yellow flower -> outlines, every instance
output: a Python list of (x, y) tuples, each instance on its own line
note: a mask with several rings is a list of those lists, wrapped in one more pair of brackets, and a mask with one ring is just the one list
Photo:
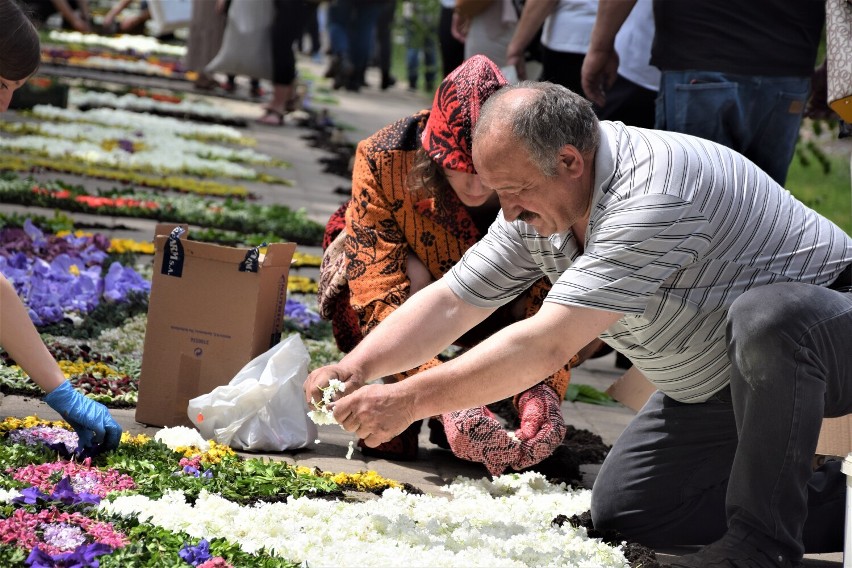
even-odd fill
[(127, 432), (123, 432), (121, 438), (121, 443), (130, 445), (139, 446), (144, 446), (150, 441), (150, 437), (149, 437), (144, 434), (131, 435), (131, 434)]
[(110, 243), (109, 252), (117, 254), (128, 253), (132, 253), (153, 255), (155, 252), (155, 245), (151, 242), (142, 242), (129, 239), (119, 239), (111, 239)]
[(312, 294), (318, 292), (318, 286), (316, 282), (307, 276), (289, 275), (288, 280), (288, 291), (291, 293), (299, 293)]
[(373, 470), (351, 474), (342, 472), (337, 474), (323, 473), (323, 477), (327, 477), (340, 486), (351, 487), (361, 491), (370, 491), (392, 487), (402, 487), (401, 483), (383, 477)]
[(76, 375), (85, 374), (89, 373), (98, 378), (119, 377), (124, 376), (114, 369), (103, 363), (97, 362), (84, 362), (81, 358), (75, 361), (62, 360), (58, 361), (59, 366), (66, 378), (69, 378)]
[(59, 427), (71, 430), (70, 425), (63, 421), (53, 421), (40, 419), (36, 416), (28, 416), (22, 419), (14, 417), (8, 417), (0, 423), (0, 431), (7, 431), (19, 429), (30, 428), (38, 426)]

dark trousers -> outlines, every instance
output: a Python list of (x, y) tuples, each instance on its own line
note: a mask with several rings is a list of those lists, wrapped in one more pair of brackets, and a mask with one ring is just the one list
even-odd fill
[(449, 74), (464, 61), (464, 43), (454, 38), (450, 32), (453, 12), (453, 8), (446, 8), (442, 7), (440, 12), (438, 33), (441, 53), (443, 76), (445, 77)]
[(615, 443), (594, 483), (591, 512), (596, 528), (619, 530), (623, 535), (651, 547), (710, 543), (720, 538), (730, 526), (750, 526), (781, 543), (794, 558), (806, 552), (840, 551), (843, 547), (846, 483), (837, 461), (830, 461), (814, 472), (812, 462), (823, 417), (837, 417), (852, 411), (852, 293), (800, 283), (781, 283), (755, 288), (739, 297), (730, 308), (727, 330), (732, 383), (705, 403), (681, 404), (657, 391)]

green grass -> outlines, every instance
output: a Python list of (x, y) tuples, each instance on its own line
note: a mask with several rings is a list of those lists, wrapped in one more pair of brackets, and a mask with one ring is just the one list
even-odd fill
[(786, 187), (796, 198), (837, 224), (848, 234), (852, 234), (852, 182), (850, 178), (850, 154), (827, 154), (818, 155), (801, 143), (789, 168)]

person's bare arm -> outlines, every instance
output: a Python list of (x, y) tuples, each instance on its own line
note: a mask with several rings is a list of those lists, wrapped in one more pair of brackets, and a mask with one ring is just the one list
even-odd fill
[(520, 80), (526, 79), (525, 52), (535, 35), (542, 26), (547, 17), (551, 14), (558, 4), (558, 0), (529, 0), (525, 3), (520, 17), (506, 51), (507, 65), (515, 66)]
[(61, 15), (76, 31), (86, 33), (90, 31), (90, 27), (88, 21), (84, 15), (88, 13), (81, 9), (81, 13), (79, 14), (73, 10), (68, 0), (51, 0), (54, 7)]
[(320, 388), (327, 386), (330, 379), (336, 378), (347, 383), (347, 395), (370, 381), (392, 374), (412, 369), (438, 354), (465, 332), (485, 319), (495, 310), (475, 307), (456, 296), (446, 284), (439, 280), (413, 295), (389, 315), (377, 326), (348, 354), (337, 364), (320, 368), (310, 374), (305, 384), (306, 400), (321, 400)]
[(416, 379), (389, 385), (367, 385), (351, 396), (343, 397), (334, 404), (334, 415), (344, 428), (363, 438), (368, 446), (373, 447), (397, 435), (415, 420), (497, 401), (529, 388), (564, 364), (584, 346), (620, 318), (624, 314), (556, 304), (547, 302), (536, 315), (504, 328), (464, 354), (435, 368), (419, 373)]
[(582, 86), (586, 96), (598, 106), (603, 107), (606, 101), (605, 92), (616, 80), (619, 61), (615, 48), (615, 39), (618, 32), (634, 7), (636, 0), (600, 0), (598, 4), (598, 10), (590, 41), (590, 45), (584, 60), (582, 71)]
[(46, 347), (32, 322), (26, 309), (9, 281), (0, 274), (0, 344), (27, 374), (37, 384), (46, 392), (51, 392), (66, 379), (55, 360)]
[(106, 27), (110, 26), (114, 22), (116, 17), (133, 1), (131, 0), (118, 0), (108, 12), (104, 18), (103, 25)]

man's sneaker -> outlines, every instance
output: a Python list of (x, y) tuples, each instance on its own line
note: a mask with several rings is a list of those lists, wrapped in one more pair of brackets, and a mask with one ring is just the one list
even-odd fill
[(751, 528), (738, 529), (733, 531), (729, 530), (721, 539), (703, 548), (696, 553), (684, 556), (676, 559), (663, 567), (678, 568), (793, 568), (801, 565), (798, 559), (794, 559), (774, 540)]

